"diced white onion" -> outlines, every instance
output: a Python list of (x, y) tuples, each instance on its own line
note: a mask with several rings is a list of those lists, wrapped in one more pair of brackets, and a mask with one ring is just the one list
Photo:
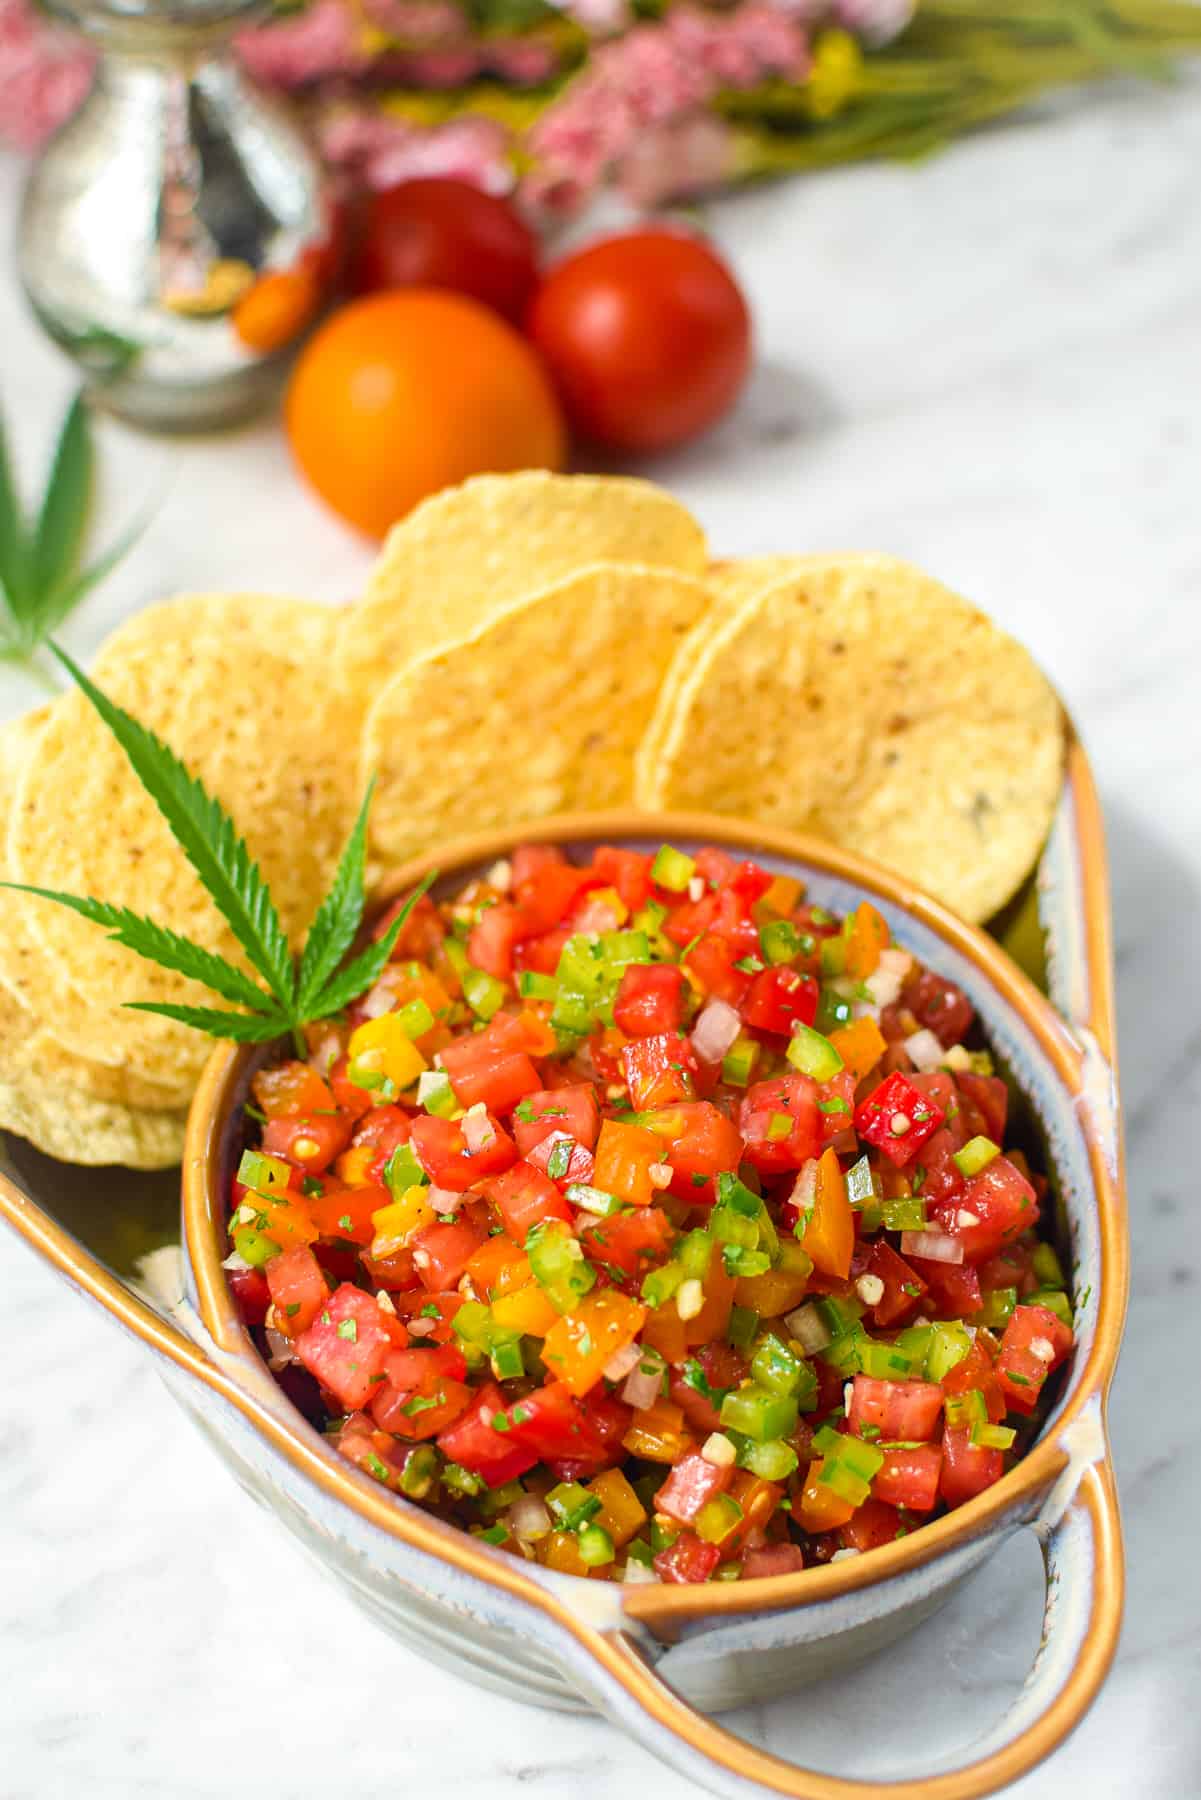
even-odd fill
[(811, 1208), (815, 1203), (818, 1168), (817, 1160), (811, 1158), (803, 1164), (796, 1177), (789, 1198), (792, 1204), (799, 1212), (803, 1213)]
[(979, 1215), (967, 1208), (959, 1208), (956, 1215), (956, 1219), (959, 1226), (966, 1229), (976, 1226), (980, 1223)]
[(581, 1232), (603, 1224), (606, 1216), (585, 1210), (576, 1211), (574, 1222), (577, 1230)]
[(489, 885), (500, 892), (508, 892), (512, 886), (512, 864), (507, 860), (502, 859), (495, 863), (489, 871), (486, 878)]
[(724, 1468), (733, 1467), (736, 1460), (736, 1448), (731, 1439), (721, 1432), (713, 1432), (707, 1438), (701, 1450), (702, 1458), (714, 1466)]
[(1029, 1349), (1032, 1355), (1041, 1362), (1048, 1364), (1054, 1361), (1055, 1353), (1054, 1347), (1050, 1340), (1041, 1336), (1036, 1336), (1030, 1340)]
[(922, 1072), (932, 1072), (941, 1065), (945, 1057), (944, 1048), (934, 1032), (928, 1029), (922, 1029), (912, 1034), (904, 1040), (903, 1045), (915, 1067)]
[(904, 1231), (901, 1236), (901, 1254), (944, 1264), (958, 1265), (964, 1263), (964, 1248), (962, 1242), (951, 1235), (931, 1230), (921, 1231)]
[(704, 1062), (714, 1064), (722, 1060), (741, 1032), (741, 1020), (736, 1010), (725, 1001), (714, 997), (704, 1007), (698, 1017), (691, 1034), (691, 1043), (699, 1059)]
[(434, 1210), (441, 1214), (453, 1213), (463, 1204), (463, 1197), (462, 1193), (430, 1185), (425, 1192), (425, 1197)]
[(690, 880), (688, 886), (688, 895), (691, 902), (698, 903), (705, 895), (705, 879), (699, 875), (694, 875)]
[(269, 1326), (264, 1333), (269, 1353), (268, 1363), (271, 1369), (278, 1372), (298, 1360), (290, 1338)]
[(676, 1295), (676, 1305), (679, 1318), (685, 1322), (698, 1316), (704, 1307), (705, 1299), (704, 1289), (699, 1279), (689, 1279), (682, 1283)]
[(624, 1379), (639, 1360), (641, 1352), (637, 1344), (631, 1343), (617, 1350), (603, 1368), (604, 1379), (615, 1383)]
[(784, 1316), (785, 1324), (807, 1354), (814, 1354), (827, 1347), (832, 1340), (831, 1334), (814, 1303), (807, 1303)]
[(508, 1526), (514, 1537), (529, 1542), (535, 1541), (549, 1534), (553, 1524), (547, 1508), (536, 1495), (525, 1494), (511, 1505), (506, 1516)]
[(675, 1173), (669, 1163), (655, 1163), (650, 1166), (647, 1172), (650, 1185), (657, 1190), (662, 1190), (669, 1187)]
[(242, 1271), (249, 1270), (252, 1266), (236, 1251), (232, 1251), (222, 1262), (221, 1267), (231, 1271)]
[(942, 1061), (946, 1067), (957, 1073), (970, 1071), (972, 1067), (972, 1056), (962, 1044), (956, 1044), (943, 1053)]
[(393, 1316), (396, 1316), (396, 1308), (389, 1292), (384, 1289), (379, 1289), (375, 1296), (377, 1304), (381, 1310)]
[(831, 1564), (852, 1559), (859, 1555), (860, 1551), (854, 1547), (842, 1547), (833, 1553), (830, 1559)]
[(491, 1144), (495, 1138), (494, 1128), (488, 1116), (486, 1108), (482, 1102), (478, 1102), (466, 1111), (459, 1123), (467, 1150), (470, 1154), (476, 1154)]
[(636, 1410), (645, 1410), (654, 1404), (660, 1393), (663, 1374), (666, 1364), (659, 1352), (644, 1346), (639, 1355), (638, 1361), (626, 1379), (622, 1392), (622, 1399)]
[(660, 1578), (653, 1568), (636, 1560), (632, 1559), (627, 1561), (621, 1576), (623, 1584), (637, 1585), (655, 1583), (659, 1582)]
[(372, 987), (360, 1003), (360, 1010), (365, 1018), (372, 1019), (385, 1015), (394, 1010), (396, 1003), (396, 993), (393, 982), (385, 975)]
[(432, 1334), (436, 1329), (439, 1322), (431, 1318), (412, 1317), (405, 1322), (410, 1335), (419, 1338)]
[(889, 948), (880, 952), (879, 962), (875, 971), (867, 979), (865, 985), (874, 1004), (882, 1008), (896, 1003), (904, 983), (912, 967), (913, 960), (909, 953), (896, 948)]
[(865, 1305), (873, 1307), (877, 1305), (884, 1296), (885, 1287), (883, 1282), (879, 1276), (870, 1273), (866, 1273), (857, 1280), (855, 1286), (859, 1297)]

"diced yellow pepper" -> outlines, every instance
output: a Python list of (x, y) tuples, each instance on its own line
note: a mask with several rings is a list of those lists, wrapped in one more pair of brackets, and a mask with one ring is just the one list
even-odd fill
[(601, 1499), (601, 1509), (591, 1521), (607, 1531), (616, 1547), (620, 1548), (635, 1535), (647, 1518), (647, 1513), (627, 1478), (620, 1470), (610, 1469), (599, 1474), (588, 1483), (590, 1492)]
[(547, 1333), (542, 1355), (547, 1368), (579, 1397), (598, 1384), (608, 1360), (634, 1340), (646, 1319), (647, 1307), (612, 1288), (592, 1292), (584, 1297), (571, 1313), (560, 1318)]
[(632, 1454), (652, 1461), (673, 1464), (692, 1446), (693, 1441), (684, 1429), (684, 1415), (681, 1407), (659, 1398), (648, 1408), (635, 1412), (633, 1421), (622, 1440), (622, 1446)]
[(544, 1337), (561, 1316), (535, 1281), (514, 1291), (497, 1296), (492, 1305), (492, 1316), (498, 1326), (519, 1331), (523, 1336)]
[(612, 886), (589, 891), (586, 902), (590, 905), (601, 905), (614, 915), (616, 927), (623, 925), (629, 917), (629, 910), (616, 889)]
[(393, 1254), (418, 1230), (437, 1221), (438, 1215), (428, 1199), (428, 1188), (416, 1185), (407, 1189), (400, 1198), (372, 1214), (372, 1221), (375, 1231), (368, 1254), (377, 1259), (384, 1259)]
[(350, 1147), (337, 1158), (335, 1165), (335, 1172), (339, 1179), (348, 1186), (358, 1186), (368, 1184), (368, 1171), (379, 1155), (378, 1146), (359, 1145)]
[(398, 1015), (393, 1012), (367, 1021), (352, 1031), (348, 1046), (349, 1064), (358, 1064), (387, 1078), (398, 1091), (411, 1086), (428, 1066), (425, 1059), (406, 1033)]
[(804, 893), (803, 884), (795, 878), (778, 873), (759, 902), (756, 913), (760, 907), (766, 919), (786, 917), (796, 909)]

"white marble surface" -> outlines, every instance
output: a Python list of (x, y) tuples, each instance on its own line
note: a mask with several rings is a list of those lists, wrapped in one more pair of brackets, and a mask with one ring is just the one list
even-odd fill
[[(1201, 1452), (1197, 1381), (1198, 1252), (1195, 1135), (1201, 1096), (1201, 783), (1201, 204), (1201, 84), (1113, 93), (911, 169), (867, 169), (761, 192), (714, 209), (714, 223), (749, 285), (760, 333), (760, 372), (741, 412), (706, 443), (655, 470), (693, 504), (722, 550), (874, 546), (910, 555), (981, 601), (1026, 638), (1061, 687), (1089, 738), (1110, 817), (1135, 1259), (1131, 1319), (1111, 1413), (1130, 1557), (1130, 1604), (1120, 1658), (1099, 1705), (1065, 1749), (1015, 1790), (1025, 1800), (1193, 1800), (1201, 1794), (1201, 1633), (1196, 1518)], [(473, 1690), (379, 1636), (239, 1491), (171, 1404), (141, 1355), (11, 1241), (0, 1243), (0, 1797), (51, 1800), (85, 1791), (100, 1800), (417, 1793), (613, 1800), (652, 1780), (665, 1800), (682, 1800), (686, 1787), (601, 1723), (533, 1712)], [(111, 517), (165, 486), (166, 498), (139, 550), (69, 628), (70, 647), (85, 656), (116, 617), (175, 588), (264, 585), (338, 598), (354, 592), (368, 555), (294, 485), (281, 437), (267, 424), (238, 435), (168, 446), (107, 425), (100, 431)], [(1038, 1563), (1030, 1542), (1015, 1542), (952, 1605), (884, 1662), (738, 1722), (772, 1747), (884, 1779), (990, 1722), (1017, 1688), (1038, 1638)], [(40, 456), (69, 381), (26, 320), (7, 269), (0, 276), (0, 392), (23, 458)], [(18, 171), (0, 165), (0, 208), (12, 220)], [(0, 709), (14, 711), (35, 696), (6, 673)]]

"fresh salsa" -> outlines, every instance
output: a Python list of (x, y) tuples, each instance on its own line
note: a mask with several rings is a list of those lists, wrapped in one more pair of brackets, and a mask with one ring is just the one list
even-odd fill
[(601, 848), (580, 864), (547, 845), (525, 845), (446, 901), (419, 898), (377, 983), (343, 1018), (308, 1028), (307, 1057), (266, 1066), (253, 1080), (252, 1137), (232, 1185), (228, 1279), (279, 1381), (346, 1459), (383, 1485), (513, 1554), (587, 1578), (691, 1583), (779, 1574), (871, 1551), (990, 1487), (1018, 1456), (1051, 1377), (1073, 1348), (1072, 1312), (1058, 1255), (1037, 1229), (1047, 1182), (1007, 1140), (1007, 1099), (961, 988), (914, 961), (867, 899), (843, 919), (808, 901), (800, 883), (720, 850)]

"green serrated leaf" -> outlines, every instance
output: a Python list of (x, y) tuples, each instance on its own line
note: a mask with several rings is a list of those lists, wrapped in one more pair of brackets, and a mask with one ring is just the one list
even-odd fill
[(63, 650), (52, 642), (49, 647), (112, 731), (144, 788), (155, 802), (184, 853), (254, 967), (263, 978), (290, 1023), (295, 1023), (295, 967), (284, 931), (264, 879), (230, 817), (162, 740), (103, 694)]
[(96, 900), (25, 884), (4, 882), (0, 886), (29, 894), (63, 905), (93, 923), (105, 928), (113, 939), (149, 961), (196, 980), (224, 998), (262, 1014), (270, 998), (245, 973), (215, 953), (133, 911)]
[(287, 1034), (290, 1029), (289, 1021), (283, 1014), (257, 1015), (165, 1003), (126, 1002), (126, 1010), (137, 1010), (162, 1016), (220, 1039), (246, 1043), (270, 1042)]
[(24, 619), (28, 595), (29, 546), (23, 515), (12, 471), (3, 419), (0, 417), (0, 582), (10, 615), (15, 622)]
[(39, 636), (48, 636), (54, 632), (87, 594), (100, 584), (125, 557), (146, 530), (155, 509), (148, 507), (113, 543), (86, 567), (49, 596), (40, 623)]
[(31, 592), (39, 633), (43, 617), (61, 586), (67, 583), (76, 567), (86, 526), (92, 486), (93, 457), (86, 403), (81, 389), (63, 420), (32, 541), (31, 558)]
[(308, 1016), (307, 1009), (334, 973), (353, 942), (362, 919), (365, 902), (364, 882), (367, 820), (374, 787), (374, 778), (369, 784), (359, 814), (345, 847), (329, 891), (318, 910), (308, 932), (297, 979), (297, 1013), (302, 1019)]
[(364, 951), (328, 983), (305, 1014), (306, 1022), (326, 1017), (340, 1011), (372, 987), (387, 963), (399, 934), (416, 903), (429, 888), (436, 877), (436, 872), (431, 872), (414, 891), (390, 925), (384, 936)]

